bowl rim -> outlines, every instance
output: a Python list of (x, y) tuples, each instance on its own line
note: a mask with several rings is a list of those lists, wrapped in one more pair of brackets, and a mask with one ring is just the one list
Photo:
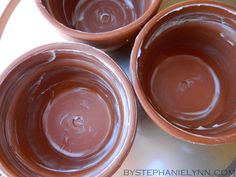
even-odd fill
[(156, 15), (145, 25), (136, 38), (134, 45), (132, 49), (130, 60), (130, 68), (131, 79), (136, 95), (144, 110), (152, 121), (162, 129), (166, 132), (173, 136), (177, 138), (191, 143), (206, 144), (212, 144), (212, 145), (228, 143), (236, 140), (236, 136), (229, 136), (224, 138), (224, 139), (216, 137), (204, 136), (199, 135), (188, 132), (174, 125), (164, 118), (161, 114), (156, 111), (145, 96), (144, 92), (141, 85), (139, 81), (137, 70), (138, 66), (137, 62), (140, 50), (144, 39), (148, 34), (151, 29), (155, 26), (157, 22), (163, 18), (179, 8), (184, 7), (192, 6), (196, 6), (200, 4), (207, 6), (224, 9), (225, 10), (229, 10), (236, 11), (236, 7), (226, 3), (209, 0), (190, 0), (188, 1), (180, 2), (173, 5), (163, 10)]
[(51, 15), (49, 13), (46, 9), (44, 5), (42, 4), (42, 0), (35, 0), (37, 6), (41, 12), (46, 18), (50, 23), (60, 30), (65, 34), (72, 37), (76, 38), (80, 40), (91, 41), (95, 42), (103, 40), (111, 40), (115, 38), (119, 38), (124, 34), (132, 33), (134, 31), (142, 26), (152, 15), (153, 14), (157, 13), (158, 10), (161, 4), (162, 0), (152, 0), (152, 4), (150, 6), (145, 12), (144, 14), (137, 19), (125, 26), (118, 28), (114, 30), (100, 33), (93, 33), (85, 32), (73, 29), (66, 26), (58, 21)]
[[(109, 176), (115, 173), (122, 164), (125, 159), (130, 151), (136, 134), (137, 126), (137, 109), (136, 100), (135, 96), (134, 91), (128, 78), (122, 70), (115, 61), (113, 61), (111, 57), (104, 52), (100, 50), (86, 44), (79, 43), (65, 42), (56, 42), (58, 43), (53, 43), (40, 46), (33, 49), (27, 52), (19, 57), (10, 64), (3, 72), (0, 76), (0, 86), (1, 86), (9, 74), (18, 66), (24, 62), (31, 59), (31, 57), (37, 55), (46, 51), (55, 50), (63, 50), (63, 49), (71, 51), (76, 51), (93, 56), (96, 56), (99, 62), (100, 62), (117, 77), (122, 84), (123, 89), (126, 94), (127, 105), (129, 110), (128, 115), (129, 121), (129, 125), (127, 125), (127, 131), (125, 135), (126, 138), (123, 142), (123, 144), (118, 156), (115, 157), (108, 166), (104, 167), (102, 171), (96, 175), (103, 176)], [(17, 177), (17, 174), (15, 174), (13, 169), (0, 158), (0, 170), (2, 170), (4, 174), (11, 176)], [(106, 162), (106, 158), (105, 161), (101, 163), (103, 164)], [(91, 169), (96, 168), (95, 166)], [(99, 166), (104, 166), (100, 164)]]

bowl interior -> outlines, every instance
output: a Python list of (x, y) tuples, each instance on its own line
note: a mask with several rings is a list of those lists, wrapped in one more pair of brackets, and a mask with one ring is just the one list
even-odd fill
[(144, 14), (146, 10), (150, 8), (154, 4), (153, 0), (148, 1), (126, 0), (95, 0), (97, 1), (89, 0), (42, 0), (42, 3), (51, 16), (52, 16), (58, 21), (64, 25), (70, 28), (80, 31), (91, 33), (98, 33), (110, 31), (120, 28), (134, 21)]
[(104, 170), (114, 159), (124, 146), (124, 141), (127, 137), (127, 124), (130, 120), (127, 119), (127, 111), (128, 107), (126, 97), (121, 97), (125, 92), (122, 84), (113, 72), (109, 71), (104, 64), (94, 57), (87, 54), (73, 51), (74, 50), (54, 50), (42, 51), (41, 53), (32, 55), (11, 70), (3, 81), (0, 88), (0, 104), (1, 112), (0, 116), (1, 126), (1, 136), (0, 151), (1, 159), (11, 166), (19, 174), (28, 176), (33, 174), (43, 176), (71, 173), (71, 175), (76, 174), (84, 175), (89, 173), (98, 174)]
[(235, 14), (232, 10), (216, 5), (196, 3), (180, 7), (168, 12), (157, 21), (146, 35), (141, 47), (137, 62), (138, 66), (138, 77), (143, 91), (148, 101), (159, 114), (173, 125), (192, 134), (211, 136), (224, 136), (224, 134), (230, 134), (235, 121), (236, 100), (236, 82), (234, 78), (236, 74), (236, 35)]

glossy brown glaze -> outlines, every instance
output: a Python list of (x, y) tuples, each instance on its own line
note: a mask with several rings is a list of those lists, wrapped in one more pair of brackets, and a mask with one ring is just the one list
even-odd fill
[(1, 124), (0, 159), (5, 171), (12, 176), (105, 176), (109, 176), (117, 170), (131, 147), (135, 133), (136, 127), (136, 107), (135, 98), (131, 87), (127, 79), (119, 67), (104, 53), (98, 50), (88, 46), (80, 44), (52, 44), (34, 49), (21, 57), (7, 69), (1, 78), (0, 91), (0, 103), (1, 111), (0, 118)]
[(146, 21), (157, 12), (160, 4), (160, 0), (146, 0), (142, 1), (130, 0), (101, 0), (95, 1), (87, 0), (83, 1), (71, 0), (70, 1), (64, 0), (36, 0), (37, 3), (40, 9), (47, 18), (58, 28), (66, 35), (70, 36), (74, 39), (83, 41), (104, 49), (113, 49), (121, 46), (133, 39), (134, 39), (135, 35)]
[(127, 25), (141, 16), (148, 8), (147, 4), (143, 1), (139, 4), (138, 1), (132, 0), (124, 1), (126, 0), (120, 0), (116, 1), (112, 0), (108, 0), (90, 1), (91, 0), (83, 1), (79, 1), (75, 0), (69, 1), (63, 0), (59, 1), (51, 0), (42, 0), (43, 5), (45, 6), (49, 13), (53, 16), (60, 22), (66, 26), (73, 29), (86, 32), (93, 33), (99, 33), (104, 32), (111, 31), (124, 26)]
[(235, 21), (236, 15), (236, 8), (220, 3), (200, 0), (181, 3), (173, 6), (165, 10), (151, 20), (141, 32), (137, 39), (132, 52), (131, 67), (132, 76), (136, 92), (145, 110), (154, 121), (169, 133), (182, 139), (193, 142), (217, 144), (232, 141), (236, 139), (235, 125), (236, 117), (235, 112), (236, 108), (235, 95), (236, 83), (234, 80), (236, 63), (236, 25)]

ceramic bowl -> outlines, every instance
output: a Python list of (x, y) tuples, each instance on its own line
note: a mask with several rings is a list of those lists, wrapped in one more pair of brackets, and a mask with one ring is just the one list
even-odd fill
[(142, 30), (135, 41), (131, 56), (130, 69), (132, 77), (132, 81), (137, 95), (144, 109), (152, 120), (163, 129), (170, 134), (184, 140), (197, 143), (208, 144), (219, 144), (234, 141), (236, 140), (236, 91), (235, 71), (236, 63), (236, 8), (232, 6), (219, 2), (200, 0), (194, 0), (176, 4), (162, 11), (150, 20)]
[(125, 44), (130, 42), (136, 37), (137, 33), (146, 22), (158, 11), (161, 1), (162, 0), (146, 0), (142, 1), (132, 0), (100, 0), (96, 1), (88, 0), (79, 0), (81, 1), (73, 0), (68, 1), (64, 0), (36, 0), (37, 5), (45, 17), (64, 35), (71, 40), (82, 41), (89, 44), (105, 50), (113, 50), (120, 47)]
[(1, 169), (7, 176), (104, 176), (111, 176), (119, 167), (129, 151), (131, 147), (136, 131), (137, 114), (135, 98), (132, 87), (127, 78), (120, 68), (114, 63), (110, 57), (103, 52), (87, 45), (83, 44), (61, 43), (57, 43), (39, 47), (23, 55), (7, 68), (0, 78), (0, 155)]

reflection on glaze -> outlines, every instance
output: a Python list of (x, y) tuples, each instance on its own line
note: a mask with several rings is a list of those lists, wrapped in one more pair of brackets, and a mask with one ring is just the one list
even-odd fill
[[(201, 6), (190, 5), (178, 8), (165, 15), (160, 19), (144, 41), (138, 59), (139, 68), (138, 72), (142, 87), (149, 101), (152, 105), (163, 117), (176, 126), (189, 132), (194, 134), (212, 136), (222, 136), (232, 131), (235, 127), (234, 123), (236, 119), (236, 91), (236, 83), (234, 78), (236, 74), (236, 59), (236, 50), (235, 46), (236, 42), (236, 26), (233, 13), (220, 7), (213, 7), (200, 8)], [(218, 141), (224, 141), (220, 137)]]
[(126, 25), (130, 23), (140, 17), (144, 13), (146, 9), (144, 1), (140, 2), (133, 0), (95, 0), (97, 1), (89, 0), (69, 0), (71, 1), (63, 0), (58, 1), (52, 0), (42, 0), (43, 3), (51, 14), (59, 21), (65, 25), (71, 28), (82, 31), (87, 32), (95, 33), (111, 31), (117, 29)]
[[(146, 50), (156, 39), (159, 36), (165, 31), (174, 27), (180, 26), (190, 22), (192, 23), (195, 22), (200, 22), (205, 24), (210, 23), (213, 25), (219, 25), (217, 24), (222, 23), (226, 26), (223, 27), (228, 30), (228, 35), (231, 33), (232, 36), (234, 33), (234, 31), (227, 22), (228, 21), (234, 23), (235, 23), (234, 20), (235, 19), (225, 18), (216, 14), (214, 14), (214, 18), (212, 18), (212, 14), (207, 12), (193, 12), (195, 13), (190, 12), (186, 15), (187, 14), (181, 14), (175, 17), (161, 25), (159, 29), (153, 32), (153, 33), (150, 37), (145, 45)], [(182, 7), (181, 10), (185, 8), (187, 7)], [(222, 33), (219, 34), (222, 35)]]

